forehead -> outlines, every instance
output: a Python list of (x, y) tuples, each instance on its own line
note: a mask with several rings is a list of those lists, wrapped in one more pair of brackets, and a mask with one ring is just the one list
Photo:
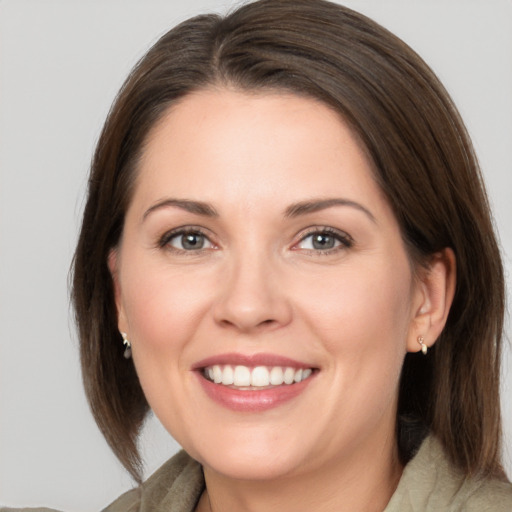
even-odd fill
[(173, 196), (187, 196), (199, 194), (203, 200), (252, 203), (277, 194), (282, 201), (294, 201), (297, 194), (305, 196), (328, 196), (337, 193), (361, 196), (382, 196), (373, 178), (372, 164), (358, 140), (336, 111), (314, 99), (286, 93), (248, 93), (225, 89), (211, 89), (190, 94), (171, 107), (149, 134), (140, 161), (136, 196), (171, 192)]

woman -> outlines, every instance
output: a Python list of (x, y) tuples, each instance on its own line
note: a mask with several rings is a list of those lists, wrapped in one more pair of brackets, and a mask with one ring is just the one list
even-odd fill
[(185, 449), (145, 483), (120, 498), (106, 510), (381, 510), (511, 510), (512, 492), (500, 465), (499, 367), (504, 295), (502, 270), (483, 185), (467, 134), (446, 92), (426, 65), (402, 42), (363, 16), (324, 1), (265, 0), (242, 7), (224, 19), (207, 15), (187, 21), (165, 35), (138, 64), (118, 96), (98, 144), (74, 267), (73, 297), (80, 334), (84, 380), (94, 415), (112, 449), (137, 481), (140, 477), (136, 438), (149, 406)]

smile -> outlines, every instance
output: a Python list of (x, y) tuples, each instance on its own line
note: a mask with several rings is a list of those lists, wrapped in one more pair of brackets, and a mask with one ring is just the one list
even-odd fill
[(309, 378), (314, 371), (310, 368), (299, 368), (276, 366), (260, 366), (252, 367), (241, 365), (214, 365), (203, 368), (203, 376), (211, 382), (240, 389), (249, 391), (276, 386), (289, 385), (299, 383)]
[(239, 413), (252, 413), (266, 411), (299, 399), (318, 377), (320, 370), (317, 366), (278, 355), (266, 353), (247, 355), (233, 353), (215, 355), (199, 361), (192, 367), (201, 387), (209, 399), (223, 407)]

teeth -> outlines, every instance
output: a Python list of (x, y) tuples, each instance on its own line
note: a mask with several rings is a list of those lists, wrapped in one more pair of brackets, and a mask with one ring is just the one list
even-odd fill
[(284, 383), (287, 384), (292, 384), (294, 381), (295, 371), (293, 368), (287, 367), (284, 372)]
[(251, 372), (249, 368), (244, 366), (236, 366), (234, 372), (234, 380), (233, 384), (238, 387), (250, 386), (251, 382)]
[(300, 382), (310, 377), (312, 373), (312, 368), (297, 369), (292, 367), (281, 367), (277, 366), (273, 367), (259, 366), (252, 368), (240, 365), (233, 367), (230, 365), (213, 365), (215, 366), (205, 368), (203, 373), (206, 378), (214, 383), (229, 386), (258, 388), (272, 386), (289, 385)]
[(229, 366), (228, 366), (224, 368), (224, 371), (222, 371), (222, 384), (225, 385), (232, 385), (234, 382), (234, 374), (233, 369)]
[(273, 367), (270, 372), (270, 384), (275, 385), (282, 385), (284, 381), (283, 373), (283, 369), (280, 367)]
[(216, 384), (217, 382), (217, 384), (222, 382), (222, 370), (219, 365), (215, 365), (213, 368), (213, 379)]
[(258, 387), (262, 387), (270, 385), (270, 373), (266, 367), (260, 366), (261, 367), (256, 367), (252, 370), (251, 375), (251, 386)]

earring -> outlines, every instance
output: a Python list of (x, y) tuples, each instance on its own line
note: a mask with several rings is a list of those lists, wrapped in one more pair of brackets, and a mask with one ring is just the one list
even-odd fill
[(428, 350), (428, 346), (424, 343), (424, 339), (423, 336), (418, 336), (417, 340), (418, 342), (421, 346), (421, 350), (424, 355), (426, 355)]
[(121, 335), (123, 339), (123, 343), (125, 347), (124, 356), (125, 359), (129, 359), (131, 356), (131, 344), (127, 337), (127, 334), (123, 332), (121, 332)]

